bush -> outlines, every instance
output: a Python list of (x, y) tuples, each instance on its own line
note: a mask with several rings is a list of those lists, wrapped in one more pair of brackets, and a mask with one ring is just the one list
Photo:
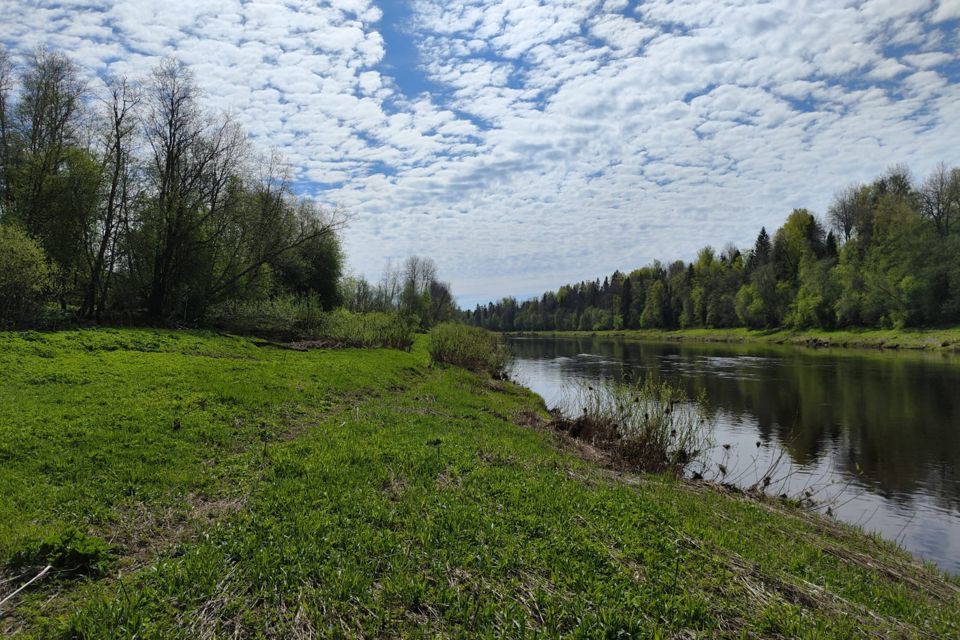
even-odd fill
[(711, 415), (702, 399), (690, 400), (682, 390), (649, 378), (637, 385), (618, 382), (584, 384), (577, 389), (565, 410), (566, 415), (577, 416), (573, 418), (561, 418), (553, 422), (554, 428), (611, 453), (623, 463), (636, 470), (652, 472), (672, 472), (681, 474), (695, 464), (703, 466), (704, 458), (710, 444)]
[(510, 361), (510, 354), (499, 336), (485, 329), (454, 323), (444, 323), (433, 328), (430, 333), (430, 355), (433, 362), (457, 365), (473, 371), (484, 372), (498, 378), (505, 377)]
[(37, 317), (42, 309), (45, 296), (51, 285), (52, 271), (46, 255), (41, 246), (18, 227), (7, 225), (0, 225), (0, 328), (29, 324)]
[(395, 313), (354, 313), (344, 310), (325, 313), (318, 301), (308, 298), (279, 297), (260, 301), (230, 301), (211, 308), (206, 315), (206, 325), (236, 334), (252, 335), (276, 340), (319, 343), (312, 346), (369, 347), (383, 347), (408, 349), (412, 346), (414, 326), (412, 322)]
[(324, 315), (321, 329), (322, 337), (347, 346), (370, 347), (385, 347), (409, 350), (412, 345), (416, 320), (408, 318), (396, 313), (375, 312), (365, 313), (355, 313), (341, 309)]

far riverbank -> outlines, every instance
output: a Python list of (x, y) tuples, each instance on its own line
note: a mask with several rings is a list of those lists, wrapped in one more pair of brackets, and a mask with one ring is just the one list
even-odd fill
[(663, 330), (655, 329), (587, 331), (546, 331), (508, 332), (508, 335), (564, 336), (571, 337), (600, 336), (640, 341), (698, 342), (715, 343), (748, 343), (790, 345), (820, 348), (849, 348), (960, 352), (960, 326), (936, 329), (854, 329), (833, 331), (784, 329), (754, 330), (744, 328), (724, 329), (700, 329)]

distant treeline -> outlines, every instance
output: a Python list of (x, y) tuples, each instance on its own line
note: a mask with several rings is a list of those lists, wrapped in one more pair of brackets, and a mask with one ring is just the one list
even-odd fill
[(281, 157), (256, 153), (247, 134), (228, 115), (210, 112), (189, 69), (174, 60), (165, 60), (139, 79), (114, 77), (88, 84), (81, 70), (64, 54), (40, 48), (18, 64), (0, 47), (0, 326), (43, 325), (45, 315), (61, 313), (96, 320), (144, 318), (165, 322), (196, 322), (213, 306), (227, 301), (267, 299), (279, 295), (307, 297), (326, 309), (337, 305), (343, 260), (338, 233), (346, 218), (342, 211), (326, 211), (310, 200), (293, 195), (289, 172)]
[(510, 297), (465, 313), (469, 323), (497, 330), (591, 330), (649, 328), (736, 327), (764, 328), (785, 326), (828, 329), (857, 326), (890, 327), (937, 325), (960, 322), (960, 169), (940, 165), (925, 180), (916, 184), (907, 168), (896, 165), (870, 184), (852, 184), (837, 193), (824, 222), (805, 209), (794, 210), (772, 237), (762, 228), (752, 248), (743, 250), (730, 246), (718, 252), (709, 246), (701, 250), (693, 263), (678, 261), (665, 265), (658, 262), (625, 274), (618, 271), (603, 279), (569, 285), (522, 303)]

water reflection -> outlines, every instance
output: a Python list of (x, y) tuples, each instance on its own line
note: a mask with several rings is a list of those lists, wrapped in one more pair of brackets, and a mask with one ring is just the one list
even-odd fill
[(613, 338), (510, 338), (510, 345), (518, 357), (517, 376), (553, 405), (561, 404), (570, 381), (648, 374), (684, 386), (691, 396), (704, 392), (718, 414), (716, 441), (732, 444), (733, 465), (745, 480), (779, 450), (785, 451), (795, 473), (789, 488), (829, 484), (836, 489), (831, 496), (838, 517), (900, 541), (905, 547), (951, 571), (960, 572), (960, 372), (960, 359), (944, 355), (879, 353), (729, 345), (630, 342)]

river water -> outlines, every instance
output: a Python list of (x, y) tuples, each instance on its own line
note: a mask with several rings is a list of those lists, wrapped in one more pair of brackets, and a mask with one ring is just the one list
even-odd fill
[[(914, 554), (931, 561), (950, 573), (960, 573), (960, 357), (936, 354), (811, 349), (788, 347), (637, 342), (607, 337), (508, 337), (508, 342), (517, 358), (513, 377), (542, 396), (549, 406), (575, 411), (572, 390), (577, 383), (649, 375), (683, 386), (692, 398), (703, 392), (716, 415), (708, 476), (748, 486), (768, 473), (774, 481), (767, 491), (792, 497), (813, 496), (817, 509), (895, 541)], [(721, 477), (719, 465), (728, 471)]]

